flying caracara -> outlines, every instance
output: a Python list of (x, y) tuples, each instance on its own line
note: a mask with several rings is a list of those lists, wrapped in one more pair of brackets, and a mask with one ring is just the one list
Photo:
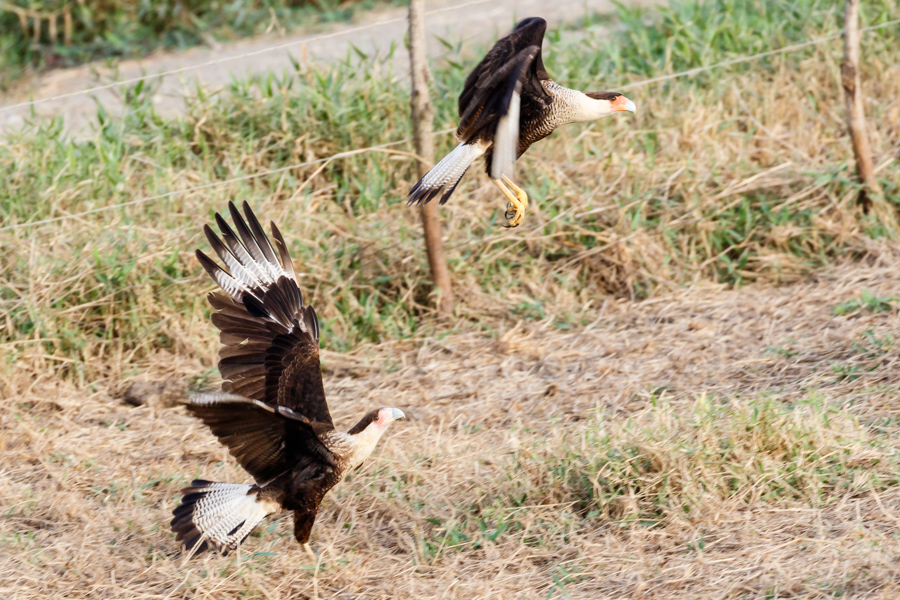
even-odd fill
[(174, 511), (171, 527), (186, 548), (199, 553), (211, 545), (224, 552), (235, 549), (266, 515), (282, 510), (294, 511), (294, 535), (308, 553), (310, 533), (322, 498), (348, 471), (360, 466), (369, 456), (391, 422), (405, 417), (396, 407), (372, 410), (347, 432), (335, 430), (325, 397), (319, 359), (319, 326), (313, 306), (305, 307), (285, 241), (273, 222), (270, 226), (275, 242), (274, 248), (247, 203), (242, 204), (246, 221), (232, 203), (228, 203), (236, 233), (219, 214), (214, 215), (222, 236), (221, 240), (208, 225), (203, 228), (211, 246), (227, 270), (199, 250), (195, 253), (202, 266), (225, 293), (212, 292), (207, 299), (215, 310), (211, 319), (220, 332), (219, 370), (223, 379), (222, 391), (196, 394), (186, 404), (188, 411), (200, 418), (229, 450), (233, 457), (255, 479), (255, 484), (234, 484), (195, 480), (183, 492), (182, 502)]
[(557, 128), (568, 123), (590, 121), (621, 111), (635, 112), (635, 104), (618, 92), (582, 92), (566, 88), (551, 80), (542, 63), (541, 48), (547, 24), (543, 18), (533, 17), (521, 21), (509, 35), (498, 41), (468, 77), (458, 101), (460, 121), (456, 137), (462, 142), (424, 176), (411, 190), (408, 196), (408, 204), (426, 203), (440, 195), (440, 204), (446, 203), (469, 166), (480, 156), (485, 155), (486, 169), (491, 179), (508, 199), (506, 217), (511, 228), (522, 222), (528, 201), (527, 194), (512, 181), (514, 163), (532, 144), (546, 137)]

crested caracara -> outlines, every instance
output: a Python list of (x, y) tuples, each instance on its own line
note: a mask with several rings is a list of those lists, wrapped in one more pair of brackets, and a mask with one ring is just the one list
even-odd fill
[(246, 221), (231, 202), (229, 208), (236, 233), (219, 214), (215, 215), (221, 238), (207, 225), (203, 227), (206, 237), (225, 268), (197, 249), (197, 259), (222, 291), (210, 293), (208, 300), (215, 311), (211, 321), (220, 331), (219, 371), (224, 381), (221, 391), (195, 394), (185, 403), (188, 411), (203, 421), (256, 482), (249, 484), (219, 483), (197, 479), (187, 488), (170, 524), (179, 542), (196, 553), (212, 546), (224, 552), (235, 549), (266, 515), (285, 509), (294, 512), (294, 536), (312, 556), (309, 540), (320, 502), (348, 471), (360, 466), (370, 455), (381, 436), (392, 422), (405, 417), (401, 410), (387, 407), (372, 410), (347, 432), (336, 430), (326, 401), (319, 359), (319, 324), (313, 307), (304, 304), (287, 247), (275, 223), (270, 224), (274, 247), (246, 202), (243, 206)]
[(568, 123), (590, 121), (621, 111), (635, 112), (635, 104), (618, 92), (582, 92), (564, 87), (551, 80), (542, 62), (541, 48), (547, 23), (543, 18), (534, 17), (522, 20), (511, 33), (497, 42), (467, 78), (458, 101), (460, 121), (456, 134), (461, 143), (415, 184), (408, 196), (408, 204), (426, 203), (439, 195), (441, 204), (446, 203), (469, 166), (480, 156), (485, 156), (486, 172), (508, 200), (506, 215), (509, 227), (521, 224), (528, 201), (527, 194), (512, 181), (514, 163), (532, 144), (546, 137), (557, 128)]

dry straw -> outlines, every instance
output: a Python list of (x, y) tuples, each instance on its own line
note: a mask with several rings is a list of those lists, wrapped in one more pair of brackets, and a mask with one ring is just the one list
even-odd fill
[[(183, 559), (166, 524), (181, 487), (196, 475), (227, 482), (247, 480), (220, 445), (197, 421), (159, 401), (132, 408), (120, 399), (134, 381), (215, 382), (216, 339), (202, 294), (210, 285), (199, 273), (190, 251), (201, 242), (199, 228), (230, 195), (185, 194), (147, 209), (136, 224), (115, 213), (103, 229), (89, 219), (66, 219), (34, 235), (17, 230), (2, 239), (0, 403), (0, 592), (15, 598), (594, 598), (895, 598), (900, 596), (898, 421), (900, 255), (892, 242), (873, 241), (847, 190), (820, 176), (845, 157), (834, 56), (822, 50), (799, 64), (773, 59), (770, 69), (737, 74), (715, 86), (663, 89), (642, 104), (655, 121), (651, 132), (639, 122), (561, 132), (543, 143), (540, 162), (525, 156), (527, 184), (544, 193), (520, 231), (499, 233), (483, 216), (497, 194), (482, 176), (471, 176), (444, 210), (461, 303), (456, 322), (432, 319), (419, 285), (424, 267), (415, 261), (418, 222), (395, 206), (361, 208), (335, 193), (337, 177), (373, 177), (383, 168), (397, 184), (383, 195), (399, 198), (408, 186), (400, 161), (381, 152), (332, 175), (321, 172), (298, 198), (284, 179), (242, 190), (259, 214), (284, 224), (301, 270), (304, 293), (322, 315), (326, 388), (337, 423), (346, 426), (371, 407), (397, 405), (411, 418), (389, 433), (374, 459), (328, 497), (313, 535), (319, 563), (306, 565), (286, 519), (271, 521), (236, 556)], [(888, 52), (877, 55), (868, 89), (881, 124), (873, 140), (887, 181), (900, 184), (891, 154), (900, 142), (900, 71)], [(189, 118), (195, 133), (232, 151), (223, 178), (262, 170), (272, 139), (238, 148), (225, 116), (202, 104)], [(761, 225), (722, 218), (762, 193), (810, 219)], [(61, 210), (85, 201), (80, 190), (51, 187), (38, 200)], [(148, 186), (157, 169), (139, 152), (123, 167), (135, 185)], [(728, 275), (741, 289), (715, 283), (728, 257), (752, 256)], [(174, 180), (188, 187), (204, 180), (205, 172), (184, 168)], [(731, 241), (715, 246), (724, 224)], [(306, 167), (304, 181), (326, 162)]]
[[(321, 561), (309, 566), (291, 536), (290, 518), (268, 523), (234, 556), (182, 560), (165, 524), (180, 487), (193, 476), (243, 482), (246, 477), (205, 429), (179, 409), (158, 406), (126, 407), (107, 394), (22, 374), (7, 378), (0, 426), (0, 497), (5, 511), (0, 523), (0, 590), (16, 598), (232, 598), (495, 598), (499, 597), (644, 598), (817, 597), (891, 598), (900, 592), (896, 577), (898, 509), (896, 403), (900, 358), (895, 344), (900, 328), (895, 310), (835, 315), (833, 308), (865, 288), (881, 298), (900, 288), (895, 252), (885, 251), (869, 265), (848, 265), (809, 283), (734, 291), (700, 287), (649, 303), (609, 302), (592, 312), (594, 327), (564, 332), (548, 323), (521, 323), (492, 339), (470, 334), (382, 344), (349, 354), (326, 353), (326, 388), (339, 426), (373, 406), (400, 405), (411, 419), (388, 434), (371, 465), (352, 476), (327, 500), (313, 536)], [(199, 371), (200, 362), (162, 354), (145, 365), (151, 380)], [(714, 425), (703, 418), (719, 410)]]

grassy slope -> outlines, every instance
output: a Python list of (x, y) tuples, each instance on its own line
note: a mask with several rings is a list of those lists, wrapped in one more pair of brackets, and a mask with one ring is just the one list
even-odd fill
[[(536, 205), (518, 231), (501, 230), (502, 202), (476, 168), (445, 210), (448, 253), (460, 297), (461, 327), (484, 326), (486, 317), (513, 315), (574, 323), (585, 305), (605, 295), (644, 297), (703, 279), (737, 284), (752, 279), (784, 280), (843, 255), (862, 252), (882, 228), (856, 210), (837, 82), (838, 42), (729, 71), (634, 91), (640, 110), (636, 119), (616, 116), (591, 125), (565, 128), (523, 159), (520, 174)], [(43, 226), (0, 233), (3, 248), (0, 298), (7, 316), (1, 330), (11, 340), (44, 340), (17, 346), (8, 361), (43, 355), (62, 362), (70, 375), (94, 380), (97, 355), (126, 358), (129, 365), (159, 349), (212, 354), (185, 329), (205, 327), (204, 304), (197, 291), (204, 288), (191, 252), (203, 244), (199, 227), (229, 199), (245, 199), (291, 233), (292, 249), (325, 324), (324, 345), (335, 350), (430, 331), (427, 273), (415, 214), (401, 204), (413, 177), (412, 162), (400, 147), (248, 181)], [(195, 98), (184, 121), (166, 121), (153, 114), (152, 89), (132, 90), (129, 113), (122, 121), (107, 120), (91, 142), (70, 142), (53, 126), (39, 125), (0, 149), (0, 216), (5, 224), (54, 217), (319, 158), (341, 151), (405, 138), (409, 132), (405, 91), (378, 60), (359, 69), (355, 65), (234, 84), (231, 95)], [(637, 16), (626, 19), (629, 27), (609, 40), (601, 31), (548, 50), (548, 67), (563, 81), (594, 80), (593, 88), (636, 79), (655, 55), (659, 74), (732, 55), (709, 50), (705, 28), (671, 25), (693, 17), (672, 12), (658, 29), (636, 31)], [(898, 146), (900, 117), (892, 100), (898, 95), (893, 31), (865, 38), (870, 75), (866, 80), (878, 157)], [(462, 80), (466, 63), (435, 65), (439, 129), (453, 124), (451, 93)], [(826, 25), (771, 29), (773, 45), (834, 30), (834, 10), (822, 4), (810, 21)], [(896, 199), (900, 169), (892, 162), (879, 172), (890, 197)], [(739, 23), (755, 4), (737, 1), (729, 10)], [(730, 47), (757, 50), (756, 36)], [(683, 37), (660, 41), (672, 29), (683, 29)], [(878, 18), (897, 13), (895, 5), (885, 5)], [(452, 136), (442, 137), (441, 149), (449, 148)]]
[[(213, 595), (361, 594), (367, 597), (566, 597), (685, 597), (875, 596), (896, 593), (897, 521), (896, 312), (886, 309), (898, 284), (879, 224), (855, 210), (838, 84), (838, 41), (808, 51), (702, 77), (637, 90), (638, 120), (616, 119), (564, 129), (523, 159), (520, 174), (536, 202), (519, 231), (500, 231), (502, 204), (483, 174), (472, 173), (443, 212), (460, 304), (458, 321), (444, 324), (431, 316), (417, 218), (401, 203), (414, 171), (408, 154), (383, 151), (241, 183), (29, 229), (0, 232), (0, 342), (4, 351), (0, 451), (8, 468), (0, 472), (0, 496), (8, 509), (0, 523), (6, 585), (24, 595)], [(191, 253), (204, 244), (199, 227), (229, 199), (249, 200), (259, 213), (282, 224), (310, 297), (324, 320), (330, 394), (342, 423), (371, 405), (398, 404), (415, 416), (370, 468), (341, 487), (316, 529), (324, 563), (315, 578), (297, 560), (285, 522), (248, 546), (248, 555), (179, 565), (164, 523), (182, 484), (193, 475), (241, 482), (244, 478), (210, 436), (177, 410), (116, 408), (110, 398), (131, 377), (211, 376), (217, 347), (201, 292), (209, 288)], [(4, 224), (57, 216), (312, 159), (408, 136), (405, 94), (374, 60), (367, 70), (347, 65), (235, 85), (230, 96), (195, 98), (186, 121), (167, 122), (152, 114), (151, 90), (134, 90), (126, 119), (107, 122), (91, 142), (70, 143), (53, 127), (38, 127), (0, 150), (0, 216)], [(611, 39), (589, 28), (583, 40), (548, 45), (547, 67), (562, 81), (605, 87), (835, 31), (836, 8), (812, 1), (796, 14), (780, 3), (761, 21), (758, 2), (734, 2), (665, 12), (654, 27), (638, 27), (641, 15), (621, 14), (624, 29)], [(878, 157), (900, 143), (898, 50), (893, 32), (866, 37), (866, 86)], [(677, 290), (692, 282), (781, 282), (851, 254), (883, 257), (887, 266), (844, 268), (837, 279), (809, 285), (721, 293)], [(439, 127), (452, 126), (452, 96), (473, 56), (460, 65), (435, 64)], [(895, 3), (866, 4), (869, 22), (899, 14)], [(900, 170), (889, 162), (879, 174), (895, 203)]]

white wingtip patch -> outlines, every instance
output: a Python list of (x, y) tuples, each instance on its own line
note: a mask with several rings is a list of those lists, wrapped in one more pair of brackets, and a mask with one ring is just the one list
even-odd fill
[(219, 391), (207, 391), (209, 392), (200, 391), (191, 393), (188, 399), (188, 403), (196, 405), (212, 405), (225, 402), (251, 402), (253, 401), (240, 395)]

